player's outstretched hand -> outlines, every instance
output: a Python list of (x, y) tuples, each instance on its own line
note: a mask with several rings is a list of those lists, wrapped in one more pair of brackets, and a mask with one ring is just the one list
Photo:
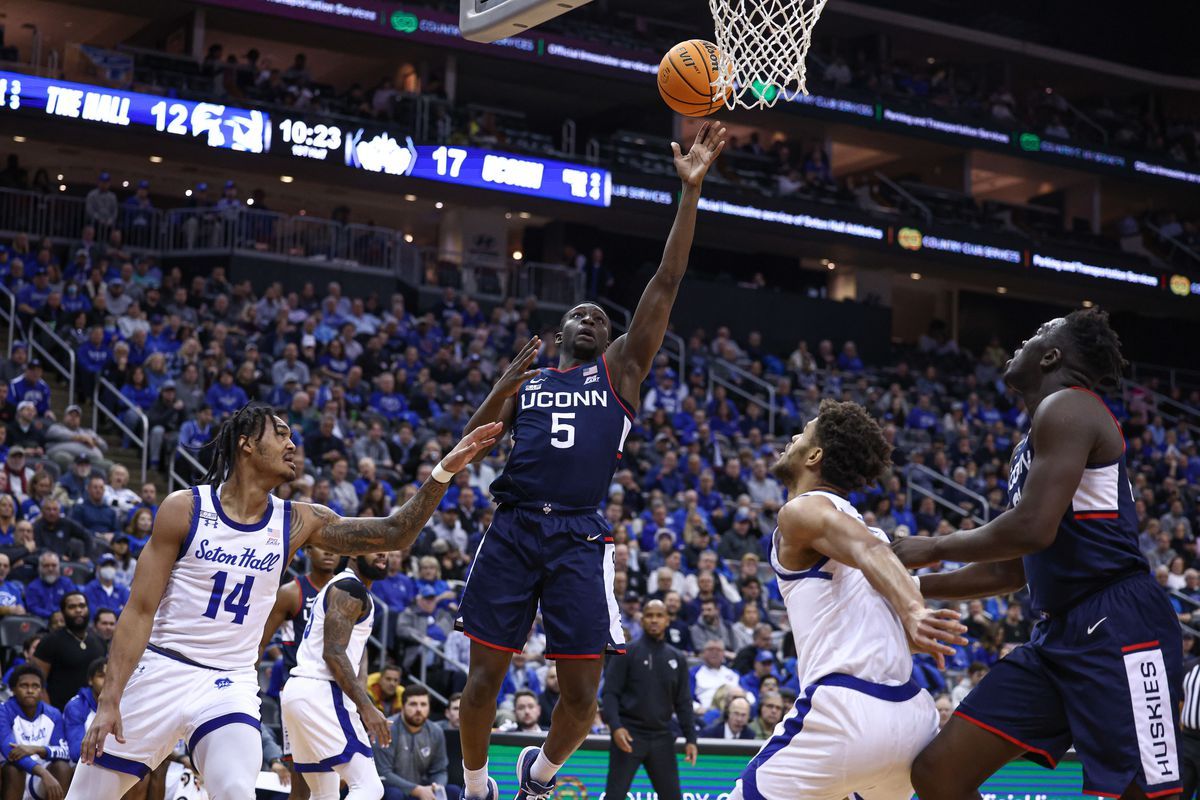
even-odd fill
[(696, 136), (693, 144), (686, 155), (683, 155), (679, 144), (675, 142), (671, 143), (676, 168), (680, 178), (684, 184), (694, 187), (700, 186), (709, 168), (724, 148), (726, 141), (726, 128), (719, 123), (705, 121)]
[(450, 472), (456, 473), (467, 467), (481, 452), (489, 451), (503, 431), (503, 422), (494, 422), (481, 425), (463, 438), (442, 460), (443, 468)]
[(940, 559), (936, 558), (935, 549), (935, 539), (930, 536), (921, 536), (911, 535), (892, 542), (892, 549), (894, 553), (904, 566), (910, 569), (918, 569), (937, 563)]
[(540, 337), (534, 335), (514, 358), (496, 383), (493, 390), (498, 396), (509, 397), (514, 396), (525, 382), (538, 375), (538, 369), (531, 369), (541, 345)]
[(384, 748), (390, 747), (391, 741), (391, 728), (387, 719), (377, 707), (371, 705), (366, 708), (360, 708), (359, 713), (370, 739)]
[(107, 735), (112, 734), (118, 743), (125, 744), (119, 708), (105, 703), (101, 701), (91, 724), (82, 740), (80, 760), (84, 763), (89, 764), (94, 763), (94, 759), (104, 753), (104, 745)]
[(954, 654), (954, 645), (967, 645), (967, 640), (963, 635), (967, 628), (959, 621), (960, 613), (952, 609), (933, 609), (921, 606), (915, 608), (905, 617), (905, 628), (912, 651), (933, 655), (940, 671), (945, 669), (945, 656)]

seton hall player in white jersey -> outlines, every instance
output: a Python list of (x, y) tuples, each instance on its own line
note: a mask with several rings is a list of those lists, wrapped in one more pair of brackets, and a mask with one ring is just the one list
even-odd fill
[(281, 694), (282, 719), (291, 745), (294, 768), (309, 785), (312, 800), (338, 800), (341, 779), (350, 787), (346, 800), (379, 800), (385, 792), (376, 768), (367, 733), (385, 747), (391, 743), (388, 719), (374, 706), (365, 688), (366, 644), (372, 630), (374, 606), (369, 590), (372, 582), (387, 576), (387, 552), (352, 558), (347, 569), (334, 577), (315, 598), (296, 656), (297, 661)]
[(556, 659), (560, 692), (544, 747), (529, 746), (518, 757), (518, 800), (543, 797), (553, 792), (556, 772), (584, 740), (593, 724), (605, 650), (625, 651), (612, 585), (613, 547), (610, 529), (598, 509), (605, 498), (636, 410), (639, 390), (663, 341), (673, 304), (687, 268), (703, 179), (725, 145), (725, 128), (705, 122), (686, 156), (672, 143), (675, 167), (682, 182), (680, 204), (658, 268), (641, 297), (627, 333), (610, 343), (612, 330), (606, 314), (594, 303), (580, 303), (561, 318), (559, 368), (529, 371), (540, 342), (535, 336), (511, 364), (466, 427), (499, 421), (513, 431), (513, 448), (502, 473), (490, 487), (499, 508), (478, 549), (460, 607), (463, 632), (472, 640), (469, 673), (460, 706), (465, 796), (471, 800), (495, 800), (495, 783), (488, 777), (488, 751), (498, 695), (512, 656), (523, 648), (539, 605), (546, 632), (546, 657)]
[(215, 442), (216, 452), (209, 480), (221, 481), (170, 494), (159, 509), (151, 539), (141, 555), (130, 598), (116, 630), (109, 656), (105, 689), (81, 748), (81, 762), (68, 793), (68, 800), (114, 800), (162, 761), (181, 738), (186, 741), (212, 800), (252, 800), (262, 757), (256, 664), (260, 639), (284, 570), (298, 548), (309, 543), (340, 554), (363, 554), (409, 547), (442, 498), (454, 473), (466, 466), (481, 448), (491, 447), (501, 426), (484, 426), (463, 439), (437, 467), (415, 496), (386, 518), (342, 518), (324, 506), (278, 500), (270, 492), (297, 475), (290, 427), (267, 406), (248, 404), (224, 423)]
[(940, 661), (954, 650), (946, 643), (965, 643), (956, 611), (926, 609), (916, 583), (893, 554), (883, 531), (868, 528), (845, 495), (879, 478), (888, 465), (890, 450), (877, 423), (857, 404), (825, 400), (818, 414), (793, 441), (771, 469), (793, 498), (780, 510), (771, 555), (795, 640), (801, 694), (793, 708), (776, 727), (773, 736), (748, 765), (731, 795), (731, 800), (838, 800), (855, 794), (863, 800), (910, 800), (913, 793), (908, 774), (913, 759), (938, 731), (938, 715), (932, 698), (912, 681), (912, 650), (933, 654)]

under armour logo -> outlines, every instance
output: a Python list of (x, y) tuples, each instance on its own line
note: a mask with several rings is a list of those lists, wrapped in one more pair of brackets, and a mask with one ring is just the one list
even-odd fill
[(551, 513), (552, 509), (551, 505), (547, 503), (548, 504), (545, 504), (543, 508), (544, 514), (548, 515)]
[(215, 528), (219, 527), (219, 523), (217, 519), (203, 519), (202, 524), (206, 527), (210, 527)]

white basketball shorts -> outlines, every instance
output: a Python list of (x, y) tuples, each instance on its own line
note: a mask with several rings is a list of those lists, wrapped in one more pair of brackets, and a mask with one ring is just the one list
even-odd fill
[(157, 651), (147, 650), (129, 680), (120, 707), (125, 744), (118, 743), (111, 734), (106, 738), (103, 755), (96, 759), (96, 765), (141, 777), (155, 768), (183, 738), (192, 752), (203, 737), (228, 724), (248, 724), (258, 729), (260, 725), (259, 685), (254, 668), (231, 671), (219, 671), (181, 661)]
[(373, 759), (373, 752), (357, 709), (352, 700), (345, 695), (336, 682), (304, 677), (292, 676), (285, 685), (280, 697), (283, 724), (290, 747), (295, 773), (328, 772), (338, 765), (348, 763), (357, 753)]
[(846, 675), (829, 675), (806, 688), (794, 706), (774, 730), (773, 736), (748, 765), (730, 796), (730, 800), (839, 800), (856, 795), (863, 800), (910, 800), (914, 796), (909, 776), (913, 760), (938, 732), (938, 714), (931, 696), (913, 683), (897, 686), (878, 685)]

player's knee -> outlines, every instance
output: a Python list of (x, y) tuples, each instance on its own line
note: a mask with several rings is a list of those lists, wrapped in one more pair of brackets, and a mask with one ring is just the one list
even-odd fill
[(924, 800), (936, 800), (944, 795), (941, 793), (947, 791), (950, 787), (945, 776), (939, 775), (939, 762), (932, 748), (926, 747), (913, 762), (911, 770), (911, 779), (915, 792)]
[(345, 800), (381, 800), (384, 796), (384, 787), (377, 773), (373, 769), (369, 771), (362, 771), (354, 777), (353, 781), (349, 785), (349, 791)]
[(204, 787), (212, 800), (255, 800), (256, 795), (255, 784), (258, 775), (229, 774), (236, 771), (225, 772), (218, 770), (215, 774), (205, 775)]

